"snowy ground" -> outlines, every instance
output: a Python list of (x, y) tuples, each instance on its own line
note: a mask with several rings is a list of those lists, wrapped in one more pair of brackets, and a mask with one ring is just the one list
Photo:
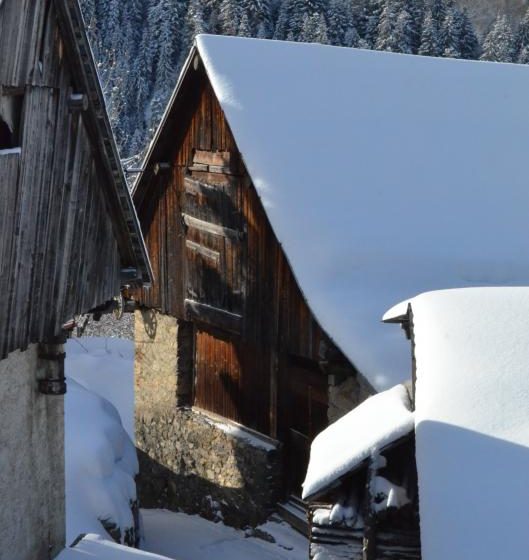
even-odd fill
[(199, 560), (210, 558), (222, 560), (305, 560), (308, 556), (308, 545), (307, 540), (284, 523), (270, 521), (259, 529), (274, 537), (275, 543), (252, 537), (246, 538), (245, 533), (218, 523), (213, 523), (197, 516), (193, 516), (161, 510), (142, 510), (145, 533), (144, 549), (150, 552), (161, 554), (173, 559), (184, 560)]
[[(144, 525), (144, 553), (124, 548), (112, 543), (97, 519), (100, 510), (109, 511), (124, 528), (130, 523), (125, 514), (132, 493), (122, 484), (131, 466), (122, 471), (123, 451), (131, 446), (125, 433), (134, 438), (134, 389), (133, 370), (134, 350), (132, 341), (113, 338), (82, 338), (69, 340), (67, 344), (66, 374), (69, 379), (69, 388), (66, 398), (66, 448), (68, 540), (69, 544), (81, 533), (92, 533), (73, 549), (67, 549), (59, 556), (59, 560), (72, 560), (90, 558), (101, 560), (165, 558), (180, 560), (202, 560), (213, 556), (218, 560), (299, 560), (307, 558), (308, 541), (285, 524), (271, 521), (260, 527), (260, 531), (271, 536), (275, 542), (269, 542), (218, 523), (213, 523), (198, 517), (161, 510), (142, 510)], [(121, 426), (116, 410), (123, 421)], [(152, 552), (164, 556), (152, 556)], [(113, 460), (104, 461), (111, 455)]]

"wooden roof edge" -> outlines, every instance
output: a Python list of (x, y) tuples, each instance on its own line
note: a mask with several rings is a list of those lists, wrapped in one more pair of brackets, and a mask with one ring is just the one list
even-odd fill
[[(312, 494), (305, 497), (303, 501), (307, 502), (311, 501), (313, 502), (318, 500), (332, 490), (338, 487), (343, 480), (359, 471), (363, 468), (367, 468), (372, 457), (367, 457), (364, 459), (349, 470)], [(387, 444), (378, 450), (378, 453), (384, 453), (407, 442), (412, 437), (414, 437), (414, 429), (412, 428), (409, 432), (397, 439)]]
[(78, 0), (53, 0), (55, 5), (64, 40), (70, 44), (65, 53), (72, 59), (72, 73), (86, 91), (89, 106), (87, 112), (98, 137), (97, 147), (104, 161), (109, 181), (112, 187), (115, 201), (121, 212), (119, 227), (127, 234), (118, 238), (124, 267), (136, 268), (137, 274), (134, 283), (149, 286), (153, 280), (153, 271), (138, 218), (124, 174), (115, 138), (111, 126), (93, 54), (86, 34), (84, 21)]
[(153, 163), (153, 159), (157, 148), (164, 134), (168, 122), (177, 108), (176, 101), (181, 91), (185, 79), (196, 55), (198, 54), (198, 50), (195, 42), (194, 42), (179, 75), (177, 82), (153, 137), (150, 142), (141, 166), (141, 170), (132, 188), (132, 198), (136, 204), (143, 195), (144, 186), (149, 176), (150, 169)]

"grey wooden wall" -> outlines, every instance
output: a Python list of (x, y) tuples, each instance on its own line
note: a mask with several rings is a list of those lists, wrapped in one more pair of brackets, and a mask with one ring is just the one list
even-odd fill
[(123, 260), (122, 239), (129, 234), (121, 225), (115, 201), (111, 195), (115, 190), (101, 147), (103, 140), (95, 135), (86, 108), (73, 94), (88, 94), (76, 80), (73, 65), (82, 63), (75, 59), (59, 22), (57, 8), (60, 0), (5, 0), (0, 5), (0, 115), (3, 107), (19, 108), (4, 121), (12, 122), (14, 150), (0, 150), (0, 360), (15, 349), (24, 349), (29, 343), (47, 340), (61, 333), (61, 326), (76, 313), (85, 312), (119, 294), (121, 267), (131, 265)]

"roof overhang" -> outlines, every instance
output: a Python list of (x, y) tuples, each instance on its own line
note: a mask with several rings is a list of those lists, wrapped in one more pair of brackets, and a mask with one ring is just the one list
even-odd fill
[(70, 66), (76, 82), (86, 93), (88, 98), (88, 108), (86, 112), (86, 126), (103, 163), (110, 187), (108, 202), (115, 219), (115, 229), (123, 268), (136, 269), (137, 273), (131, 284), (149, 285), (153, 279), (153, 272), (134, 205), (125, 179), (119, 154), (108, 116), (102, 90), (90, 45), (86, 34), (84, 21), (78, 0), (53, 0), (61, 27), (63, 40), (67, 43), (66, 56), (70, 57)]

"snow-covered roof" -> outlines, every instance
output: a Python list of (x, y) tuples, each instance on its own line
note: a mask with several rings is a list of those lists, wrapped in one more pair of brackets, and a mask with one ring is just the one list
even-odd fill
[(340, 478), (356, 468), (373, 453), (381, 450), (411, 432), (414, 426), (413, 414), (410, 409), (410, 399), (406, 387), (401, 384), (386, 391), (374, 395), (320, 433), (314, 440), (311, 446), (310, 460), (305, 481), (303, 485), (303, 498), (309, 498), (330, 487)]
[(529, 288), (474, 288), (427, 293), (411, 300), (417, 372), (415, 412), (417, 465), (418, 469), (423, 557), (433, 560), (454, 560), (510, 558), (525, 558), (529, 553), (529, 407)]
[[(149, 153), (152, 154), (186, 76), (195, 70), (194, 57), (198, 51), (274, 230), (289, 259), (298, 282), (319, 322), (360, 370), (377, 389), (384, 389), (409, 378), (409, 347), (399, 333), (379, 323), (382, 313), (393, 303), (427, 290), (478, 285), (529, 284), (529, 109), (529, 66), (432, 58), (299, 43), (203, 35), (198, 38)], [(173, 136), (172, 124), (165, 133)]]

